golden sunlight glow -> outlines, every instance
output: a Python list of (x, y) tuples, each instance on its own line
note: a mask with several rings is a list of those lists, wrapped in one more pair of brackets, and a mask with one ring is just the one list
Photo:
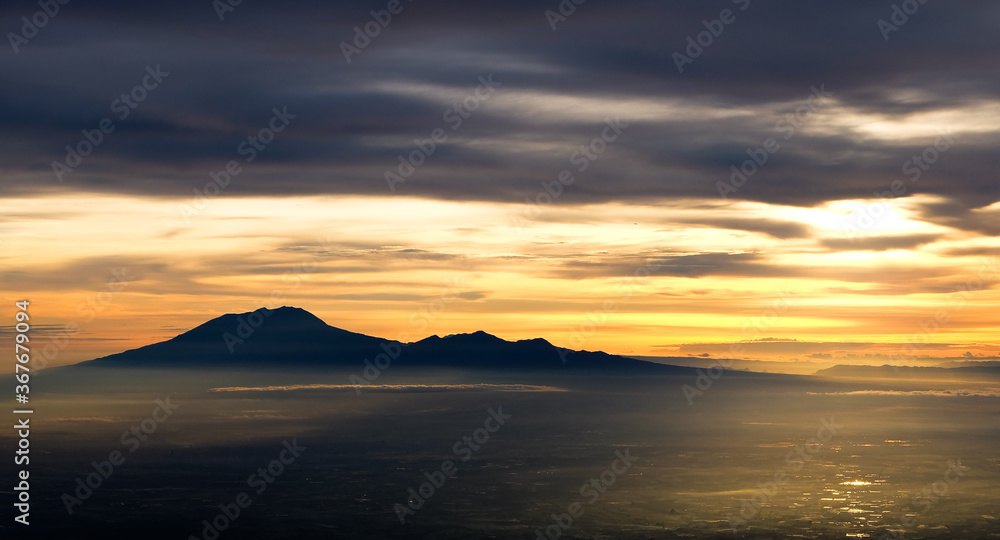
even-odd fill
[[(281, 305), (303, 306), (332, 325), (387, 338), (406, 332), (416, 338), (485, 329), (506, 339), (546, 338), (557, 345), (626, 354), (728, 354), (728, 343), (780, 340), (752, 345), (741, 355), (782, 361), (838, 358), (849, 364), (868, 354), (890, 354), (908, 339), (923, 335), (919, 323), (943, 309), (949, 317), (926, 341), (952, 344), (926, 352), (933, 355), (992, 354), (997, 350), (993, 319), (1000, 297), (992, 287), (971, 292), (963, 305), (949, 300), (948, 293), (983, 268), (977, 257), (946, 257), (937, 253), (954, 246), (975, 245), (976, 239), (931, 236), (924, 245), (894, 249), (856, 249), (837, 234), (836, 220), (852, 207), (848, 200), (808, 209), (758, 203), (710, 200), (548, 207), (529, 217), (522, 205), (356, 197), (244, 198), (211, 200), (201, 213), (185, 217), (180, 209), (192, 201), (110, 196), (2, 200), (0, 211), (20, 217), (2, 230), (4, 278), (0, 293), (7, 302), (26, 297), (37, 303), (40, 322), (56, 329), (73, 320), (81, 329), (55, 363), (70, 363), (165, 339), (218, 315)], [(940, 235), (946, 229), (919, 221), (910, 199), (895, 208), (878, 232)], [(413, 316), (449, 290), (459, 294), (426, 324), (414, 327)]]

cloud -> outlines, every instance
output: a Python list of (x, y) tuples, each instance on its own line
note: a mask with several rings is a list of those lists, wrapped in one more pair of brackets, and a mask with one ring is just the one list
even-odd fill
[(211, 388), (209, 392), (277, 392), (333, 390), (338, 391), (352, 391), (360, 388), (367, 392), (415, 393), (432, 392), (500, 391), (505, 392), (563, 392), (567, 390), (557, 387), (520, 384), (499, 384), (475, 383), (473, 384), (443, 384), (433, 385), (411, 384), (367, 384), (359, 387), (358, 385), (320, 384), (254, 387), (227, 387)]
[[(298, 116), (227, 189), (226, 195), (388, 194), (382, 174), (442, 122), (445, 111), (476, 88), (478, 76), (492, 73), (504, 85), (454, 132), (401, 189), (402, 194), (448, 200), (521, 201), (566, 167), (574, 150), (599, 134), (605, 117), (620, 117), (632, 126), (555, 204), (718, 197), (715, 185), (767, 137), (779, 137), (782, 148), (734, 197), (745, 200), (813, 207), (826, 201), (866, 197), (903, 176), (901, 165), (933, 142), (932, 130), (945, 123), (963, 137), (911, 190), (950, 198), (951, 204), (933, 209), (932, 219), (966, 230), (996, 234), (996, 220), (973, 212), (1000, 199), (987, 180), (996, 177), (995, 152), (1000, 136), (992, 127), (1000, 88), (997, 6), (984, 0), (930, 6), (886, 43), (874, 22), (890, 15), (889, 7), (859, 0), (797, 7), (752, 6), (683, 74), (675, 72), (671, 57), (718, 9), (691, 0), (671, 3), (643, 2), (628, 11), (600, 2), (583, 6), (553, 33), (538, 2), (508, 2), (474, 6), (450, 1), (409, 5), (348, 65), (340, 49), (383, 3), (241, 5), (222, 22), (205, 2), (173, 2), (169, 10), (115, 1), (66, 9), (19, 53), (0, 56), (0, 158), (7, 178), (0, 195), (80, 191), (166, 197), (186, 196), (232, 159), (241, 159), (237, 145), (266, 125), (273, 107), (286, 107)], [(125, 119), (63, 184), (56, 182), (50, 165), (110, 112), (110, 102), (140, 82), (146, 65), (159, 64), (172, 75)], [(824, 85), (835, 97), (785, 141), (775, 124), (810, 98), (810, 87)], [(785, 238), (801, 237), (806, 231), (791, 224), (730, 222), (718, 225)], [(8, 4), (0, 12), (1, 20), (18, 21), (25, 5)]]
[(942, 237), (941, 235), (931, 234), (917, 234), (915, 235), (848, 238), (828, 238), (819, 240), (821, 245), (834, 251), (883, 251), (895, 249), (910, 249), (934, 242)]
[(768, 219), (739, 218), (735, 217), (727, 218), (706, 217), (699, 218), (679, 219), (673, 222), (698, 227), (709, 227), (762, 233), (778, 239), (806, 238), (810, 236), (810, 230), (808, 226), (796, 222)]
[(808, 392), (811, 395), (861, 396), (882, 396), (903, 397), (922, 396), (945, 397), (1000, 397), (1000, 388), (990, 388), (986, 389), (966, 389), (944, 390), (868, 390), (841, 392), (830, 392), (826, 393)]

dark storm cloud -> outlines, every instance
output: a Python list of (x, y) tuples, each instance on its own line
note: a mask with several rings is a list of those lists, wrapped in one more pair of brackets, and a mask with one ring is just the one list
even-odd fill
[[(268, 124), (274, 106), (298, 115), (222, 195), (389, 194), (383, 173), (443, 123), (443, 112), (476, 89), (478, 76), (492, 74), (503, 86), (455, 131), (396, 193), (453, 200), (523, 201), (567, 167), (574, 148), (600, 134), (602, 119), (588, 117), (586, 108), (555, 113), (567, 97), (601, 100), (611, 109), (621, 106), (631, 127), (558, 198), (557, 204), (664, 198), (718, 197), (717, 183), (768, 137), (779, 137), (775, 122), (809, 99), (811, 86), (823, 86), (836, 97), (821, 110), (829, 115), (884, 114), (890, 119), (990, 102), (1000, 95), (1000, 5), (984, 0), (926, 3), (886, 43), (875, 22), (890, 16), (892, 3), (866, 1), (781, 3), (752, 0), (746, 12), (732, 2), (585, 2), (553, 32), (544, 14), (559, 2), (410, 2), (348, 65), (340, 47), (387, 2), (240, 4), (220, 22), (209, 0), (150, 4), (131, 2), (69, 3), (16, 54), (9, 47), (0, 54), (0, 195), (44, 193), (61, 190), (186, 197), (238, 154), (239, 143)], [(798, 130), (731, 199), (810, 206), (830, 200), (869, 197), (903, 176), (901, 165), (934, 141), (876, 139), (856, 130), (848, 119), (841, 130)], [(934, 222), (985, 234), (997, 234), (996, 220), (972, 211), (1000, 200), (996, 184), (1000, 133), (968, 133), (907, 192), (942, 196), (946, 201), (925, 211)], [(114, 119), (115, 131), (60, 185), (50, 166), (105, 117)], [(671, 57), (724, 8), (737, 9), (737, 19), (681, 74)], [(113, 101), (142, 81), (147, 66), (158, 66), (171, 74), (124, 120), (111, 111)], [(39, 10), (35, 2), (17, 1), (0, 7), (0, 30), (20, 32), (20, 18)], [(795, 226), (732, 227), (789, 239), (805, 234)], [(644, 114), (641, 103), (675, 103), (678, 114)]]
[[(927, 221), (963, 230), (978, 232), (985, 235), (994, 236), (1000, 235), (1000, 211), (996, 209), (987, 210), (977, 209), (970, 209), (964, 206), (959, 201), (949, 200), (944, 202), (923, 205), (921, 209), (921, 217)], [(995, 173), (993, 179), (985, 179), (980, 184), (982, 191), (991, 191), (996, 192), (1000, 181)]]

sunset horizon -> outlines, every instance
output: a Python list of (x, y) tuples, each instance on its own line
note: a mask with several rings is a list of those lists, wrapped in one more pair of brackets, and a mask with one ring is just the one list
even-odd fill
[[(332, 324), (375, 335), (422, 330), (426, 336), (483, 330), (511, 339), (543, 337), (562, 347), (599, 349), (622, 355), (731, 357), (783, 361), (932, 365), (941, 360), (1000, 360), (991, 317), (997, 302), (997, 260), (980, 238), (952, 241), (909, 236), (850, 236), (815, 224), (838, 216), (834, 211), (776, 206), (816, 222), (777, 221), (759, 204), (705, 200), (677, 202), (666, 210), (681, 215), (687, 206), (706, 205), (735, 217), (697, 218), (764, 232), (675, 224), (654, 215), (665, 206), (610, 203), (598, 207), (547, 207), (538, 221), (524, 219), (526, 204), (494, 204), (372, 197), (300, 197), (257, 204), (254, 199), (214, 200), (195, 225), (183, 225), (183, 199), (153, 202), (121, 197), (71, 197), (62, 203), (81, 216), (81, 227), (66, 227), (65, 219), (32, 214), (32, 206), (43, 205), (48, 213), (61, 196), (5, 201), (24, 219), (7, 229), (3, 242), (13, 263), (7, 268), (3, 298), (13, 301), (16, 289), (49, 306), (41, 316), (41, 336), (64, 345), (47, 364), (66, 365), (166, 339), (213, 316), (274, 306), (271, 294), (280, 294), (280, 303), (306, 307)], [(353, 222), (372, 204), (382, 204), (381, 218)], [(45, 288), (54, 278), (79, 275), (69, 287)], [(329, 223), (329, 227), (296, 224), (302, 216)], [(130, 216), (142, 216), (143, 227), (118, 225)], [(697, 249), (709, 236), (723, 251)], [(476, 231), (458, 225), (476, 215)], [(775, 345), (750, 344), (733, 353), (730, 344), (751, 342)], [(650, 248), (671, 238), (672, 248)], [(440, 307), (442, 295), (456, 296)]]
[(0, 7), (0, 279), (0, 340), (12, 356), (4, 380), (13, 428), (1, 432), (0, 490), (13, 514), (0, 522), (0, 536), (14, 540), (532, 539), (697, 540), (743, 539), (994, 540), (1000, 537), (1000, 160), (1000, 4), (996, 0), (785, 2), (771, 0), (311, 1), (178, 0), (166, 3), (11, 0)]

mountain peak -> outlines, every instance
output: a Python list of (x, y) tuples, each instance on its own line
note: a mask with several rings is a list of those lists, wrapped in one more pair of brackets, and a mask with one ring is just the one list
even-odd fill
[[(328, 326), (324, 321), (310, 312), (302, 308), (291, 306), (283, 306), (275, 309), (270, 309), (263, 307), (254, 311), (263, 313), (271, 320), (278, 320), (297, 323), (295, 324), (306, 324)], [(255, 312), (249, 312), (243, 315), (247, 316)]]
[(287, 306), (283, 306), (274, 310), (262, 307), (250, 312), (224, 314), (208, 321), (174, 338), (174, 340), (196, 340), (215, 339), (218, 335), (228, 333), (243, 333), (260, 328), (270, 329), (272, 328), (286, 330), (291, 329), (316, 331), (320, 329), (333, 328), (311, 313), (301, 308)]
[(454, 344), (458, 343), (470, 345), (486, 345), (508, 343), (507, 341), (481, 330), (470, 333), (453, 334), (446, 336), (442, 339), (450, 343)]

